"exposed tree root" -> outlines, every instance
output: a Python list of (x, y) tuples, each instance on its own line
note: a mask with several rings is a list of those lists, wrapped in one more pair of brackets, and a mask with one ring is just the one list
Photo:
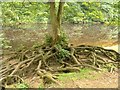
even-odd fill
[(56, 77), (50, 73), (45, 71), (46, 70), (37, 70), (37, 74), (43, 79), (43, 83), (44, 85), (52, 82), (57, 84), (60, 85), (60, 84), (56, 79), (55, 81)]
[(23, 83), (24, 81), (22, 78), (17, 75), (9, 75), (5, 77), (3, 77), (0, 79), (0, 83), (1, 85), (0, 86), (4, 87), (11, 84), (18, 83)]
[[(100, 71), (104, 68), (107, 68), (111, 73), (116, 67), (117, 69), (120, 61), (120, 54), (113, 50), (108, 50), (101, 47), (91, 46), (81, 45), (77, 47), (63, 47), (63, 49), (68, 51), (69, 53), (67, 57), (66, 56), (62, 58), (57, 58), (59, 54), (60, 53), (61, 53), (59, 49), (55, 47), (43, 46), (36, 48), (32, 50), (22, 50), (15, 54), (13, 59), (13, 56), (7, 59), (0, 61), (2, 66), (3, 66), (1, 69), (0, 74), (2, 77), (0, 80), (0, 81), (3, 86), (14, 82), (16, 81), (12, 79), (14, 78), (18, 79), (21, 82), (23, 82), (22, 77), (21, 73), (26, 74), (24, 73), (32, 71), (34, 72), (42, 78), (43, 80), (44, 85), (48, 83), (54, 82), (55, 83), (60, 85), (60, 83), (56, 80), (56, 76), (52, 74), (54, 74), (54, 72), (64, 72), (66, 73), (71, 72), (75, 72), (80, 70), (80, 68), (88, 67), (94, 69), (98, 71)], [(53, 68), (54, 65), (49, 64), (48, 61), (49, 61), (52, 60), (51, 64), (52, 63), (55, 62), (55, 66), (57, 64), (59, 65), (55, 68)], [(10, 61), (14, 60), (14, 58), (19, 59), (14, 63), (10, 63)], [(19, 77), (20, 75), (21, 77)]]

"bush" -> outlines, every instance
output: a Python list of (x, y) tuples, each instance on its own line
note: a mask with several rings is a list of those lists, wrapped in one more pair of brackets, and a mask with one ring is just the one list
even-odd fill
[(50, 45), (52, 41), (52, 37), (50, 35), (46, 34), (45, 37), (45, 43), (48, 45)]
[(61, 45), (57, 44), (56, 47), (57, 49), (58, 47), (59, 52), (57, 56), (59, 58), (57, 59), (61, 59), (64, 58), (69, 57), (70, 54), (68, 50), (63, 49)]

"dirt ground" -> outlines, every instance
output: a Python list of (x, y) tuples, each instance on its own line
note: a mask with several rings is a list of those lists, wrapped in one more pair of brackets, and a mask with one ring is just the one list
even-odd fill
[[(67, 75), (64, 77), (60, 76), (64, 79), (57, 80), (59, 81), (61, 85), (54, 84), (50, 84), (45, 87), (50, 88), (118, 88), (118, 73), (116, 72), (111, 73), (109, 72), (99, 72), (93, 71), (91, 72), (87, 73), (89, 74), (84, 74), (84, 76), (82, 77), (80, 76), (79, 75), (80, 71), (77, 75), (79, 76), (74, 76), (73, 74), (73, 76)], [(41, 79), (40, 81), (39, 77), (32, 77), (32, 79), (30, 78), (25, 79), (26, 83), (32, 88), (43, 88), (41, 84)], [(78, 78), (73, 78), (76, 77)]]
[[(83, 44), (85, 45), (102, 46), (112, 46), (118, 43), (118, 28), (110, 26), (97, 25), (93, 25), (87, 26), (88, 25), (70, 24), (63, 24), (63, 28), (68, 38), (69, 38), (68, 42), (73, 44), (75, 46)], [(35, 29), (29, 30), (31, 29), (25, 30), (21, 30), (23, 29), (17, 30), (13, 29), (9, 30), (3, 30), (2, 32), (4, 33), (4, 37), (9, 40), (11, 41), (10, 45), (12, 45), (12, 48), (17, 48), (22, 46), (23, 45), (30, 47), (35, 44), (40, 44), (44, 43), (45, 35), (46, 34), (50, 34), (51, 28), (48, 24), (48, 29), (43, 29), (41, 25), (39, 25), (39, 29)], [(44, 24), (43, 26), (45, 26)], [(37, 25), (36, 27), (38, 27)]]
[[(81, 80), (77, 80), (72, 83), (71, 82), (71, 87), (75, 87), (72, 85), (79, 86), (79, 88), (117, 88), (118, 86), (118, 74), (116, 73), (111, 73), (105, 72), (107, 73), (102, 73), (101, 77), (100, 75), (99, 78), (92, 80), (85, 78), (87, 79)], [(94, 76), (97, 74), (93, 73), (91, 74)]]
[[(81, 74), (81, 76), (79, 76), (79, 73), (82, 73), (80, 72), (79, 71), (77, 76), (75, 76), (76, 78), (75, 77), (74, 79), (74, 75), (71, 76), (66, 74), (66, 76), (64, 77), (60, 76), (63, 78), (62, 80), (58, 78), (58, 81), (62, 84), (60, 85), (55, 84), (51, 84), (45, 87), (50, 88), (118, 88), (118, 78), (119, 76), (118, 71), (112, 72), (113, 73), (109, 72), (105, 71), (106, 72), (100, 72), (92, 71), (86, 74), (86, 73)], [(42, 84), (40, 83), (42, 82), (40, 78), (39, 77), (39, 76), (30, 76), (24, 79), (25, 80), (25, 84), (26, 82), (30, 87), (28, 88), (43, 88)], [(105, 48), (110, 49), (112, 49), (118, 51), (118, 44), (114, 44), (116, 45), (110, 46), (105, 47)]]
[[(91, 72), (81, 74), (81, 72), (76, 73), (78, 74), (69, 75), (69, 72), (67, 76), (67, 72), (65, 76), (61, 76), (61, 78), (58, 77), (58, 81), (59, 81), (61, 85), (54, 84), (50, 84), (45, 87), (48, 88), (118, 88), (119, 82), (118, 84), (119, 75), (118, 71), (110, 72), (105, 71), (101, 72), (95, 71), (89, 71)], [(29, 88), (43, 88), (43, 85), (40, 83), (42, 82), (40, 78), (38, 77), (40, 76), (30, 76), (24, 79), (25, 80), (25, 84), (26, 82), (29, 86)], [(114, 44), (116, 45), (110, 46), (105, 47), (105, 48), (110, 49), (112, 49), (118, 51), (118, 44)]]
[[(118, 88), (118, 72), (112, 72), (114, 73), (106, 72), (97, 72), (93, 71), (89, 73), (88, 73), (84, 79), (79, 78), (75, 79), (70, 77), (66, 77), (68, 78), (64, 80), (59, 80), (59, 81), (61, 84), (61, 86), (53, 84), (47, 86), (47, 87), (52, 88), (52, 87), (57, 88)], [(75, 31), (70, 31), (70, 30), (66, 33), (68, 34), (70, 39), (69, 42), (70, 43), (71, 43), (75, 46), (82, 44), (89, 45), (97, 46), (101, 46), (107, 49), (112, 49), (118, 52), (120, 51), (118, 49), (119, 43), (116, 37), (116, 39), (110, 39), (110, 37), (111, 36), (107, 35), (107, 31), (97, 31), (87, 32), (91, 30), (87, 30), (82, 33), (82, 35), (77, 36), (77, 35), (81, 33), (81, 30), (80, 32), (73, 30)], [(12, 47), (14, 48), (22, 46), (22, 44), (29, 46), (30, 46), (36, 43), (36, 42), (41, 44), (44, 37), (44, 33), (45, 35), (47, 32), (43, 30), (41, 31), (29, 31), (21, 30), (17, 31), (15, 30), (11, 31), (7, 30), (2, 32), (4, 32), (5, 33), (5, 37), (11, 41), (12, 43)], [(39, 88), (40, 86), (41, 81), (40, 81), (39, 77), (36, 76), (32, 77), (31, 76), (25, 79), (25, 80), (31, 88)], [(92, 77), (92, 78), (87, 78), (90, 76)], [(95, 78), (94, 79), (93, 77), (97, 77)], [(77, 33), (76, 35), (75, 34), (76, 33)]]

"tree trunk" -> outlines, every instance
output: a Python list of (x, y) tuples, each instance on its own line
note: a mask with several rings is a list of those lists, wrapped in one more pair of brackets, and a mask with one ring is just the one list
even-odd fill
[(52, 32), (52, 38), (53, 40), (52, 45), (55, 45), (59, 39), (60, 35), (61, 26), (61, 22), (63, 7), (64, 3), (60, 1), (63, 1), (61, 0), (60, 0), (59, 5), (58, 11), (56, 15), (55, 1), (56, 0), (52, 0), (54, 1), (50, 2), (50, 12), (51, 18)]
[(58, 24), (60, 31), (61, 29), (61, 22), (63, 10), (64, 3), (63, 0), (60, 0), (59, 5), (57, 16)]

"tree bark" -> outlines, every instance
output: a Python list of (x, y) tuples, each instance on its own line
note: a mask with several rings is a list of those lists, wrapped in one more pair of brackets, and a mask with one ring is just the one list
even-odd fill
[(58, 11), (56, 15), (55, 1), (56, 0), (52, 0), (54, 1), (50, 2), (50, 14), (51, 18), (52, 32), (52, 38), (53, 40), (52, 45), (55, 45), (59, 39), (60, 36), (61, 24), (62, 13), (64, 4), (62, 1), (63, 0), (60, 0), (59, 5)]
[(60, 31), (61, 29), (61, 22), (63, 10), (64, 3), (63, 0), (60, 0), (59, 5), (57, 16), (58, 24)]

